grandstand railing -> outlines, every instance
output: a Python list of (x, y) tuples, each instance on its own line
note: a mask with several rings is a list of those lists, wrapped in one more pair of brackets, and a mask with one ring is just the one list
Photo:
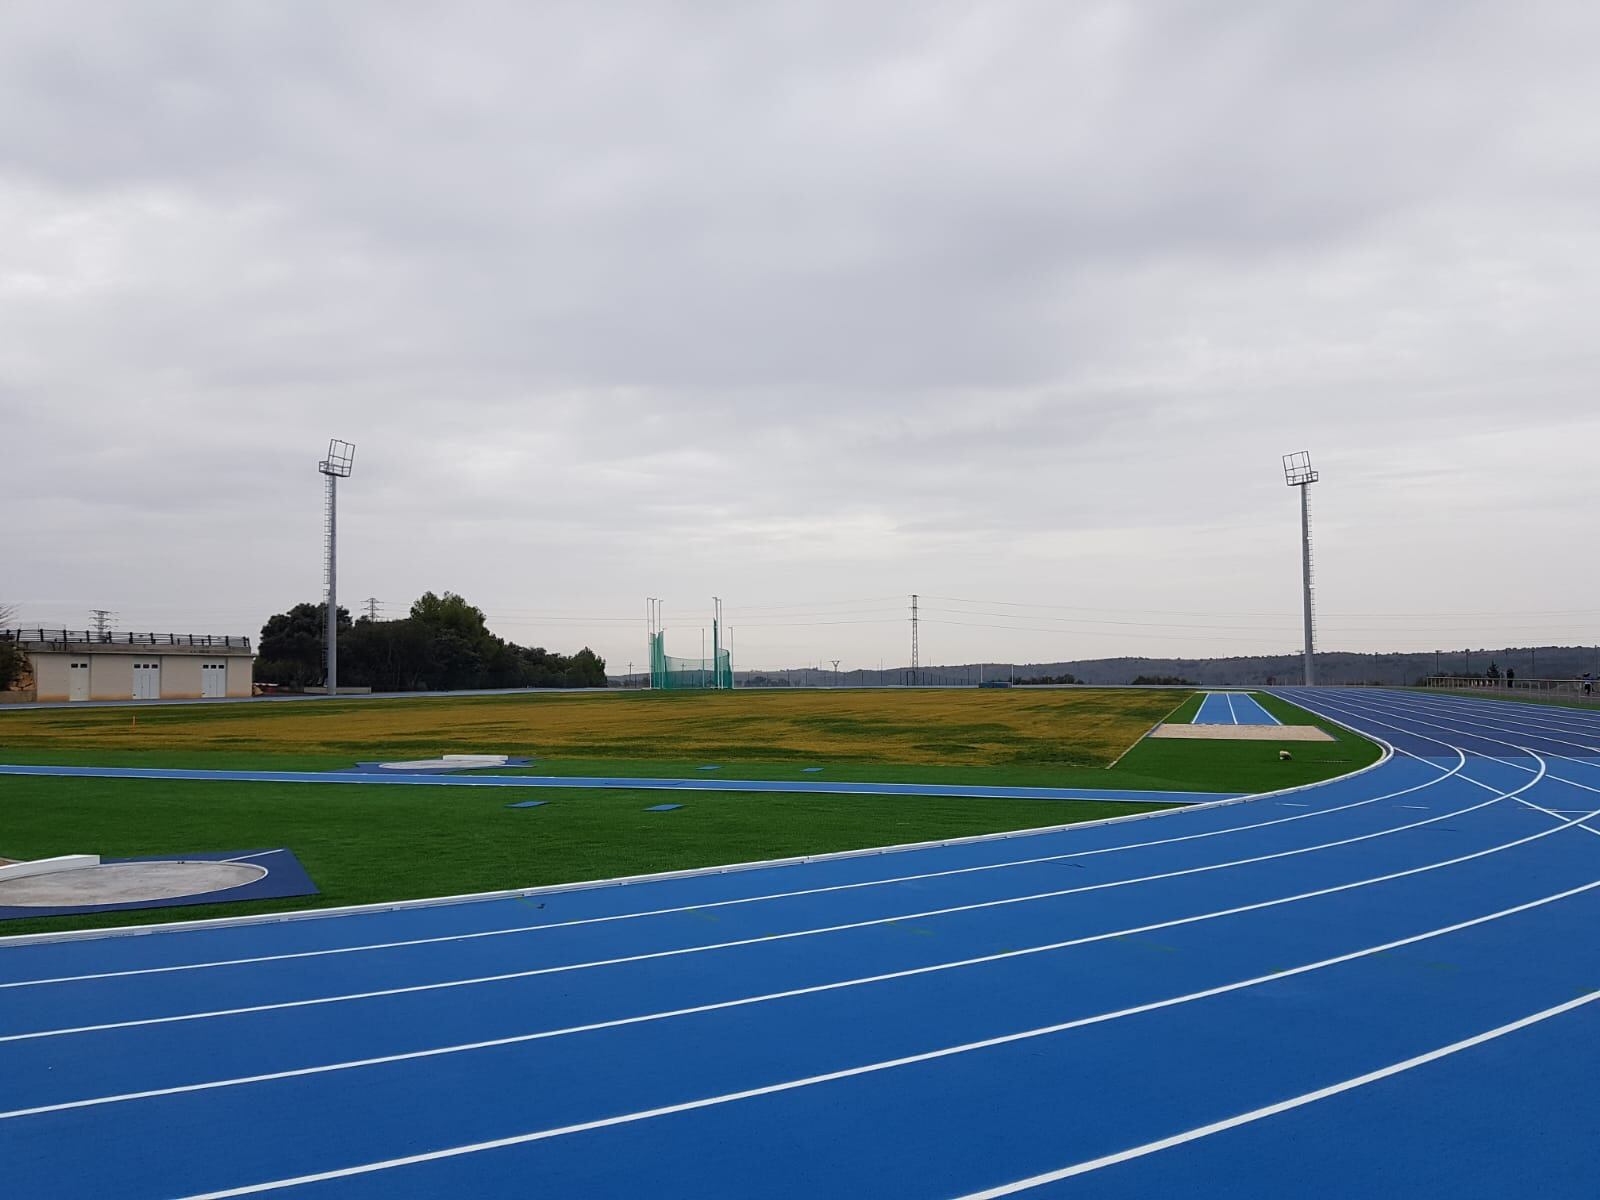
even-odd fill
[(1493, 692), (1503, 694), (1528, 694), (1600, 702), (1600, 680), (1577, 678), (1526, 678), (1519, 676), (1509, 680), (1503, 677), (1446, 675), (1429, 675), (1423, 682), (1425, 687), (1456, 691)]
[(57, 629), (37, 627), (0, 629), (0, 639), (27, 645), (53, 645), (174, 646), (251, 650), (250, 639), (243, 636), (145, 633)]

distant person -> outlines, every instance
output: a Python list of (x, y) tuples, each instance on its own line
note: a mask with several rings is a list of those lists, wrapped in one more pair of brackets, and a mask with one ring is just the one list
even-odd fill
[(1593, 683), (1590, 672), (1585, 672), (1582, 677), (1583, 686), (1582, 689), (1584, 695), (1589, 697), (1592, 693)]
[(1505, 673), (1505, 685), (1509, 689), (1514, 687), (1515, 673), (1514, 669), (1508, 667)]

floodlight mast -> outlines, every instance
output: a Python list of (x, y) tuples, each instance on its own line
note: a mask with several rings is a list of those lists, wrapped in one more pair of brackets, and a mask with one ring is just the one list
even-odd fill
[(337, 696), (337, 630), (336, 547), (336, 480), (352, 475), (355, 446), (351, 443), (331, 438), (327, 456), (319, 465), (319, 472), (324, 475), (326, 483), (325, 543), (326, 647), (326, 692), (329, 697)]
[(1309, 513), (1309, 486), (1319, 480), (1319, 474), (1311, 465), (1308, 450), (1282, 456), (1286, 485), (1300, 488), (1302, 539), (1303, 611), (1304, 629), (1304, 682), (1306, 687), (1315, 686), (1314, 659), (1314, 619), (1313, 578)]

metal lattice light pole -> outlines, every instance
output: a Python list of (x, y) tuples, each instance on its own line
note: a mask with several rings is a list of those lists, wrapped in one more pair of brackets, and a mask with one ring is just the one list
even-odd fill
[(1313, 573), (1309, 511), (1309, 486), (1319, 480), (1319, 474), (1311, 465), (1308, 450), (1282, 456), (1286, 485), (1300, 488), (1302, 539), (1304, 646), (1304, 684), (1309, 687), (1314, 685), (1314, 626)]
[(336, 569), (336, 480), (351, 476), (355, 449), (352, 443), (331, 438), (326, 459), (319, 463), (319, 472), (324, 475), (326, 483), (325, 542), (326, 658), (326, 692), (331, 697), (337, 695), (337, 620)]

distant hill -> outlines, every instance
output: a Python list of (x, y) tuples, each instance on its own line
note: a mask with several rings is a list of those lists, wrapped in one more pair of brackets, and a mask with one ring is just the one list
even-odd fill
[[(1203, 685), (1293, 685), (1301, 680), (1302, 664), (1299, 655), (1205, 658), (1162, 658), (1130, 657), (1038, 663), (941, 664), (921, 668), (916, 682), (932, 685), (974, 684), (983, 680), (1072, 677), (1087, 684), (1124, 685), (1138, 678), (1179, 678)], [(1586, 670), (1600, 677), (1600, 652), (1595, 647), (1539, 646), (1444, 652), (1437, 657), (1432, 653), (1353, 654), (1339, 651), (1317, 654), (1318, 683), (1410, 685), (1438, 669), (1448, 674), (1484, 675), (1492, 665), (1502, 674), (1511, 667), (1519, 678), (1576, 678)], [(902, 685), (912, 682), (909, 668), (833, 672), (807, 667), (781, 671), (737, 671), (735, 677), (737, 686), (800, 686), (804, 687)]]

